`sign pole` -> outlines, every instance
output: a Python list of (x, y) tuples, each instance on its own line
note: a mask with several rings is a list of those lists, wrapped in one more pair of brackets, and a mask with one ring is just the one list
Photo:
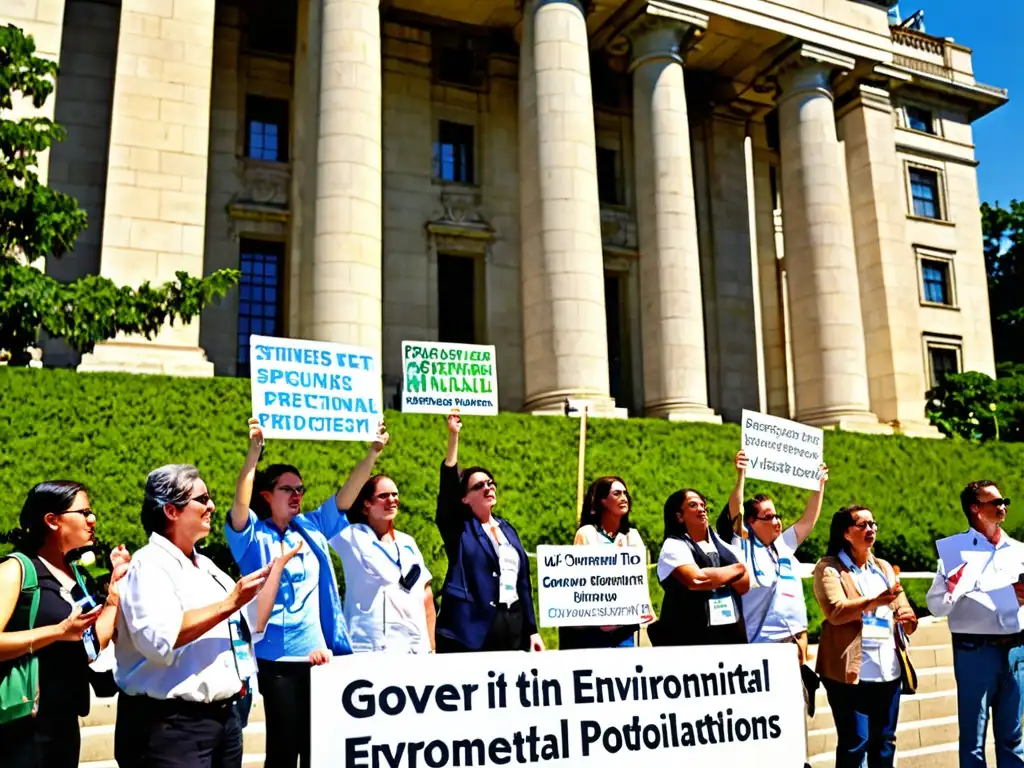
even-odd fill
[(578, 529), (581, 521), (584, 499), (585, 475), (585, 462), (588, 408), (587, 404), (583, 404), (582, 411), (571, 404), (570, 400), (566, 399), (564, 405), (566, 416), (580, 411), (580, 429), (578, 443), (577, 495), (576, 516)]

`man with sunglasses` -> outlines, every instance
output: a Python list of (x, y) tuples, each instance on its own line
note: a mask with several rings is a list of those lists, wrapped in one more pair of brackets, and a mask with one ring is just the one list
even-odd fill
[(970, 526), (966, 532), (937, 541), (939, 557), (935, 577), (926, 599), (933, 616), (947, 616), (952, 637), (960, 738), (959, 761), (961, 768), (986, 767), (985, 740), (990, 707), (998, 768), (1024, 764), (1021, 721), (1024, 711), (1021, 682), (1024, 677), (1024, 649), (1022, 645), (1022, 609), (1024, 605), (1024, 546), (1002, 531), (1010, 502), (992, 481), (982, 480), (969, 483), (961, 493), (961, 506)]

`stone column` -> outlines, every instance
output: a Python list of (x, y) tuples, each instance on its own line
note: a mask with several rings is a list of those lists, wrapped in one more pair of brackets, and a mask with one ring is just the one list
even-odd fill
[(317, 340), (355, 344), (380, 352), (382, 345), (382, 195), (381, 56), (379, 0), (323, 0), (319, 121), (316, 179), (315, 235), (312, 267), (310, 337)]
[(845, 165), (837, 138), (829, 75), (836, 69), (853, 69), (854, 59), (805, 44), (783, 67), (778, 76), (781, 89), (779, 105), (784, 232), (791, 317), (796, 409), (795, 419), (809, 424), (864, 431), (885, 431), (870, 409), (864, 335), (848, 193), (845, 187)]
[(690, 138), (681, 47), (696, 29), (706, 28), (708, 16), (694, 12), (689, 23), (644, 16), (630, 28), (634, 93), (634, 139), (640, 257), (641, 318), (644, 341), (644, 415), (678, 420), (721, 421), (708, 406), (704, 320)]
[(921, 326), (918, 311), (918, 286), (917, 263), (907, 237), (903, 175), (897, 155), (893, 111), (888, 91), (861, 83), (852, 99), (839, 111), (839, 131), (845, 147), (860, 287), (860, 295), (867, 348), (867, 370), (872, 408), (882, 421), (893, 425), (900, 433), (924, 437), (942, 436), (924, 417), (926, 383), (921, 354)]
[[(178, 270), (201, 276), (204, 268), (204, 254), (215, 0), (122, 0), (118, 42), (100, 266), (100, 275), (133, 287), (147, 281), (157, 285), (173, 280)], [(164, 327), (151, 342), (139, 337), (120, 338), (98, 345), (92, 354), (84, 356), (79, 371), (127, 371), (199, 376), (213, 376), (213, 367), (199, 346), (199, 321)]]
[(596, 151), (587, 31), (583, 9), (577, 0), (527, 0), (524, 9), (519, 86), (520, 207), (525, 393), (524, 409), (536, 412), (560, 413), (566, 397), (590, 402), (596, 414), (617, 415), (610, 398), (604, 288), (603, 252), (597, 184)]

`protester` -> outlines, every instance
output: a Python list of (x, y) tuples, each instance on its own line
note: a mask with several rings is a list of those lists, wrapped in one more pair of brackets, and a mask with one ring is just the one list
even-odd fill
[(239, 768), (242, 760), (242, 735), (239, 706), (254, 670), (249, 629), (255, 625), (251, 604), (271, 569), (269, 565), (243, 577), (236, 583), (195, 547), (209, 535), (215, 506), (196, 468), (190, 465), (167, 465), (152, 471), (147, 478), (140, 519), (150, 542), (136, 553), (121, 586), (121, 611), (118, 627), (115, 679), (122, 692), (118, 699), (114, 755), (120, 768)]
[(350, 525), (329, 541), (341, 559), (345, 576), (345, 613), (354, 652), (381, 651), (396, 653), (430, 653), (434, 652), (435, 605), (430, 583), (431, 577), (422, 554), (412, 537), (394, 528), (394, 522), (399, 510), (399, 490), (392, 479), (380, 473), (366, 481), (348, 514)]
[(952, 637), (954, 670), (957, 686), (960, 766), (964, 768), (985, 767), (985, 737), (990, 711), (998, 766), (1024, 765), (1024, 747), (1022, 743), (1022, 680), (1024, 660), (1019, 609), (1024, 603), (1024, 546), (1002, 531), (1010, 502), (992, 481), (984, 480), (969, 483), (960, 494), (961, 507), (969, 523), (968, 531), (937, 542), (939, 557), (934, 581), (927, 595), (927, 605), (934, 616), (947, 616)]
[(257, 473), (257, 466), (263, 450), (263, 433), (257, 419), (249, 419), (249, 449), (237, 483), (235, 498), (224, 530), (232, 555), (243, 573), (258, 570), (292, 549), (296, 550), (283, 565), (271, 612), (255, 645), (259, 689), (263, 698), (266, 734), (266, 768), (294, 768), (298, 760), (304, 768), (309, 765), (310, 665), (327, 662), (329, 655), (351, 654), (351, 645), (327, 542), (349, 525), (346, 513), (371, 472), (389, 437), (382, 422), (365, 458), (354, 468), (344, 485), (313, 512), (300, 513), (305, 490), (299, 470), (288, 464), (274, 464)]
[[(640, 534), (631, 524), (629, 518), (632, 500), (624, 481), (616, 476), (603, 476), (591, 483), (584, 498), (579, 528), (575, 534), (574, 545), (580, 546), (597, 545), (624, 547), (645, 547)], [(562, 627), (559, 634), (561, 649), (586, 648), (635, 647), (639, 624), (619, 626), (615, 625), (596, 627)]]
[(448, 559), (448, 568), (441, 593), (441, 605), (436, 628), (437, 653), (476, 651), (521, 650), (543, 651), (544, 646), (538, 633), (531, 590), (529, 561), (513, 525), (491, 514), (497, 500), (496, 482), (490, 471), (481, 467), (471, 467), (459, 474), (458, 462), (459, 435), (463, 423), (458, 415), (447, 418), (449, 436), (446, 456), (441, 466), (436, 521)]
[(874, 556), (872, 550), (878, 527), (869, 508), (853, 505), (841, 508), (832, 518), (827, 553), (818, 563), (814, 572), (814, 594), (824, 616), (816, 665), (826, 690), (837, 733), (836, 768), (860, 768), (866, 756), (869, 768), (890, 768), (894, 764), (896, 730), (901, 696), (901, 668), (897, 646), (897, 633), (912, 634), (917, 625), (917, 619), (890, 564)]
[(702, 494), (692, 489), (682, 489), (670, 495), (664, 504), (664, 524), (665, 538), (657, 566), (657, 575), (664, 589), (661, 619), (648, 628), (648, 635), (653, 645), (694, 645), (741, 644), (746, 642), (741, 596), (750, 588), (749, 574), (734, 552), (709, 526), (706, 501)]
[[(117, 619), (118, 587), (114, 578), (105, 599), (87, 573), (76, 565), (77, 556), (95, 544), (96, 520), (85, 485), (71, 481), (48, 481), (37, 484), (28, 493), (19, 517), (20, 530), (14, 536), (16, 551), (0, 561), (0, 679), (11, 698), (0, 698), (0, 751), (4, 768), (78, 768), (80, 748), (79, 718), (88, 715), (90, 708), (90, 663), (111, 640)], [(112, 552), (111, 563), (119, 579), (130, 556), (122, 545)], [(38, 684), (33, 690), (24, 674), (34, 662), (38, 667)], [(84, 610), (75, 604), (88, 597), (101, 604)], [(35, 602), (35, 618), (30, 620)]]

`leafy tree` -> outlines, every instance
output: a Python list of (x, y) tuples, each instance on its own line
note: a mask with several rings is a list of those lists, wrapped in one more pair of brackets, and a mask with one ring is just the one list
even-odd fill
[[(176, 282), (154, 287), (147, 282), (137, 288), (117, 285), (109, 279), (94, 274), (64, 285), (32, 265), (48, 256), (64, 258), (87, 225), (87, 217), (74, 198), (41, 184), (36, 170), (39, 154), (67, 136), (62, 128), (46, 117), (29, 117), (18, 120), (0, 119), (0, 356), (6, 351), (12, 365), (26, 364), (40, 330), (63, 339), (80, 354), (90, 352), (97, 343), (123, 333), (152, 337), (167, 323), (192, 321), (209, 302), (224, 295), (239, 279), (237, 270), (220, 270), (202, 280), (179, 270)], [(40, 108), (54, 91), (57, 64), (37, 56), (34, 40), (16, 26), (0, 27), (0, 114), (10, 114), (17, 92)]]
[(946, 436), (974, 441), (996, 439), (1015, 442), (1024, 441), (1024, 366), (1010, 366), (1002, 365), (999, 378), (994, 379), (983, 373), (975, 371), (946, 375), (938, 386), (927, 392), (926, 412), (931, 422)]
[(1008, 209), (983, 204), (981, 209), (984, 239), (984, 251), (987, 271), (995, 357), (1000, 363), (1024, 364), (1024, 203), (1012, 200)]

